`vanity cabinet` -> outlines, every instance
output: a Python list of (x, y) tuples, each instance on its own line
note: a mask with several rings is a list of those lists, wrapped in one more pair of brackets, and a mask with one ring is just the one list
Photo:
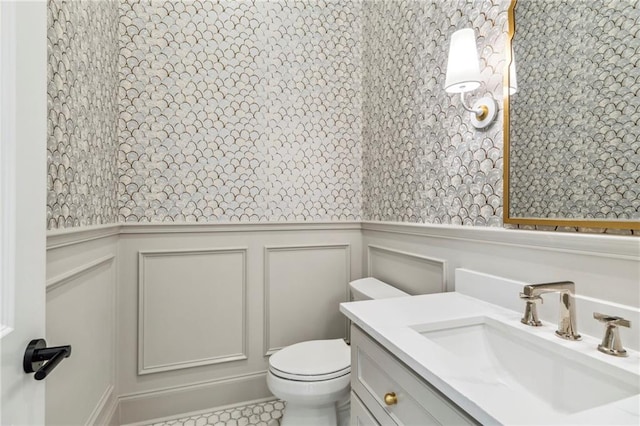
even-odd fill
[(479, 424), (432, 386), (414, 373), (399, 360), (356, 326), (351, 326), (351, 385), (352, 389), (351, 406), (351, 425), (383, 425), (458, 425)]

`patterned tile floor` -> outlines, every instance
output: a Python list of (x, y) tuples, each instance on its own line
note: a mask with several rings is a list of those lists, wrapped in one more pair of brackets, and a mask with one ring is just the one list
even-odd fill
[(189, 415), (176, 419), (149, 424), (148, 426), (250, 426), (279, 426), (284, 409), (284, 402), (277, 400), (272, 401), (230, 408), (204, 413)]

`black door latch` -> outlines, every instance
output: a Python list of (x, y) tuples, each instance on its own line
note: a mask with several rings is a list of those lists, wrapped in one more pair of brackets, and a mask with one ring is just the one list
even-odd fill
[(71, 345), (46, 348), (46, 342), (44, 339), (34, 339), (27, 346), (23, 360), (23, 368), (26, 374), (35, 372), (35, 380), (42, 380), (47, 377), (54, 368), (65, 358), (69, 357), (71, 353)]

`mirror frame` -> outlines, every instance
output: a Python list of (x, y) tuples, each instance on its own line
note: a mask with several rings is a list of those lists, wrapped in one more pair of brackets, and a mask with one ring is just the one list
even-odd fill
[(510, 115), (509, 82), (509, 69), (512, 59), (511, 55), (512, 49), (513, 38), (515, 34), (515, 8), (518, 0), (512, 0), (508, 10), (508, 31), (505, 46), (506, 59), (505, 63), (503, 83), (503, 223), (515, 225), (531, 225), (588, 228), (603, 228), (632, 230), (640, 230), (640, 221), (603, 220), (581, 219), (571, 219), (543, 218), (527, 217), (523, 218), (510, 216), (509, 207), (510, 195), (509, 191), (510, 159)]

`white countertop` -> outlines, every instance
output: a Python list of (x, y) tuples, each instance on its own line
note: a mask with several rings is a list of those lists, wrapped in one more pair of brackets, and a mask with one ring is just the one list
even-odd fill
[[(531, 327), (520, 323), (521, 314), (459, 293), (446, 293), (345, 303), (340, 304), (340, 311), (408, 366), (482, 424), (633, 424), (640, 425), (640, 394), (593, 408), (569, 414), (559, 414), (535, 398), (524, 400), (497, 381), (479, 380), (464, 372), (464, 368), (451, 354), (421, 335), (416, 329), (445, 321), (461, 321), (475, 317), (487, 317), (506, 324), (518, 334), (527, 333), (534, 339), (545, 339), (550, 347), (568, 348), (580, 355), (585, 370), (590, 370), (590, 362), (596, 367), (604, 362), (615, 370), (615, 374), (635, 387), (640, 388), (640, 354), (632, 350), (628, 358), (619, 358), (600, 353), (596, 348), (600, 340), (585, 335), (581, 341), (566, 341), (555, 337), (555, 325), (546, 323), (541, 327)], [(522, 369), (535, 369), (535, 365), (522, 365)]]

